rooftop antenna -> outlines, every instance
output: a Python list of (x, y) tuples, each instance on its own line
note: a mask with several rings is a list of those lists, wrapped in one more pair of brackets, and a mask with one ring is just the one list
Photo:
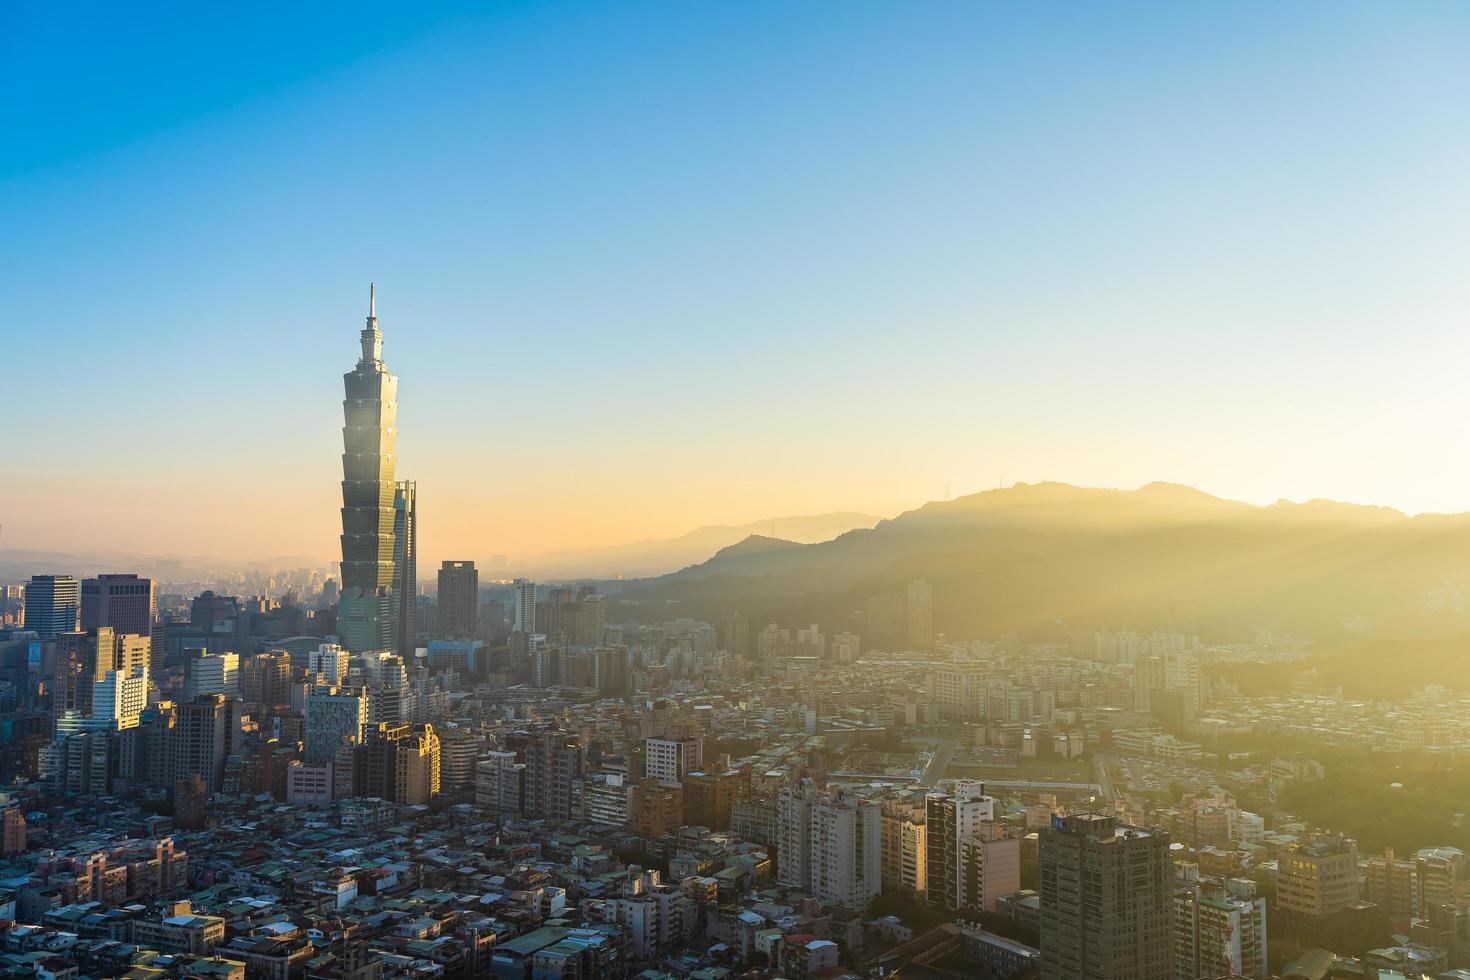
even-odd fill
[(370, 282), (370, 305), (369, 318), (375, 318), (375, 282)]

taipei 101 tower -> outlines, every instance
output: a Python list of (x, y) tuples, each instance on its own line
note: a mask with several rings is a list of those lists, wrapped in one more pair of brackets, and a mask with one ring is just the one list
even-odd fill
[(396, 395), (398, 379), (389, 373), (381, 357), (382, 339), (375, 313), (375, 285), (371, 285), (369, 314), (361, 334), (361, 357), (353, 370), (345, 375), (343, 478), (341, 588), (336, 627), (344, 647), (353, 652), (395, 648), (398, 644), (395, 596), (395, 531)]

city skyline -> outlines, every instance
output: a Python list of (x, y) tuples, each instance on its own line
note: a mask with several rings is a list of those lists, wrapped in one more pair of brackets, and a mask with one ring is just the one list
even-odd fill
[[(550, 551), (677, 535), (697, 526), (847, 509), (888, 516), (925, 501), (1022, 480), (1128, 487), (1165, 479), (1251, 502), (1327, 497), (1428, 512), (1470, 510), (1470, 474), (1456, 453), (1470, 292), (1457, 260), (1470, 236), (1464, 192), (1467, 11), (1441, 4), (1394, 12), (1374, 5), (1073, 9), (854, 6), (839, 23), (814, 8), (447, 4), (422, 12), (378, 6), (348, 20), (321, 12), (195, 11), (167, 21), (109, 15), (65, 28), (18, 13), (0, 77), (18, 96), (3, 111), (21, 149), (0, 165), (0, 259), (7, 267), (6, 355), (16, 405), (49, 404), (61, 377), (76, 399), (69, 413), (43, 412), (11, 436), (0, 494), (6, 547), (242, 556), (332, 555), (334, 400), (321, 379), (335, 373), (366, 281), (376, 279), (395, 325), (393, 365), (407, 379), (403, 468), (420, 482), (424, 560)], [(171, 448), (131, 466), (147, 434)], [(119, 385), (128, 389), (128, 412), (106, 410)]]

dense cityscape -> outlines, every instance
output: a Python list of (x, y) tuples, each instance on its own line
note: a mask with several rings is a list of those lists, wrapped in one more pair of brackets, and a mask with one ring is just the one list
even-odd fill
[[(500, 978), (507, 980), (943, 977), (1470, 977), (1470, 871), (1458, 812), (1441, 838), (1403, 840), (1311, 796), (1351, 754), (1433, 763), (1470, 746), (1470, 700), (1432, 684), (1396, 700), (1347, 698), (1303, 666), (1310, 645), (1280, 635), (1221, 645), (1184, 631), (1103, 629), (1043, 643), (1017, 636), (959, 638), (936, 631), (934, 587), (917, 577), (836, 623), (763, 622), (737, 610), (718, 621), (658, 617), (630, 583), (482, 579), (473, 559), (443, 561), (432, 581), (419, 579), (417, 485), (396, 472), (397, 378), (387, 370), (373, 289), (357, 361), (345, 377), (340, 569), (240, 573), (218, 581), (166, 582), (123, 571), (37, 575), (5, 587), (0, 659), (3, 670), (0, 959), (5, 975), (45, 977)], [(1255, 665), (1290, 670), (1290, 690), (1250, 695), (1232, 672)]]
[(1470, 980), (1470, 303), (1470, 3), (1288, 3), (551, 0), (216, 4), (17, 3), (0, 11), (0, 953), (3, 980)]

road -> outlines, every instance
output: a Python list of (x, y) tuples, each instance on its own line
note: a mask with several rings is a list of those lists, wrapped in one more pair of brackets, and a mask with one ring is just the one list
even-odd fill
[(956, 748), (956, 743), (949, 739), (942, 739), (939, 744), (926, 767), (918, 785), (924, 788), (930, 788), (942, 777)]

